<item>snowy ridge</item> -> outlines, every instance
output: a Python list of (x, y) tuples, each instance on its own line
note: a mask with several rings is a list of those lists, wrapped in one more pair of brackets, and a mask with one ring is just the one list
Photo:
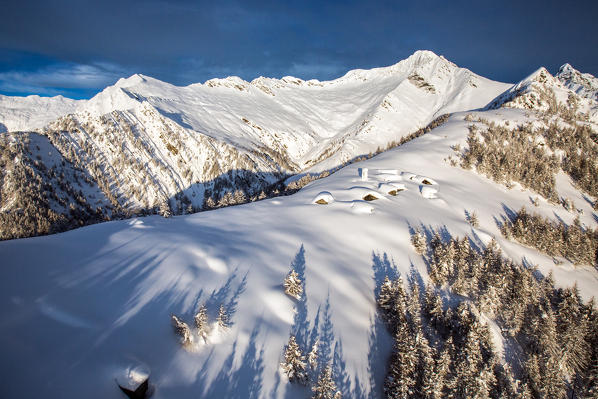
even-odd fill
[(314, 80), (306, 81), (288, 76), (281, 79), (259, 78), (247, 82), (237, 77), (209, 80), (204, 83), (179, 87), (139, 74), (120, 80), (87, 101), (77, 102), (75, 109), (46, 125), (43, 132), (67, 159), (85, 169), (125, 209), (135, 212), (155, 209), (162, 202), (167, 200), (175, 213), (200, 209), (210, 195), (217, 202), (225, 193), (241, 189), (247, 196), (256, 195), (267, 186), (288, 175), (303, 171), (318, 172), (335, 168), (356, 157), (381, 149), (424, 126), (441, 114), (479, 108), (509, 86), (488, 80), (456, 65), (429, 51), (419, 51), (393, 66), (368, 70), (354, 70), (335, 80), (323, 82)]
[(41, 128), (53, 120), (63, 115), (74, 112), (79, 105), (85, 103), (85, 100), (73, 100), (61, 96), (51, 97), (42, 97), (35, 95), (24, 97), (15, 97), (0, 95), (0, 133), (8, 131), (23, 131)]
[(598, 78), (588, 73), (582, 73), (573, 68), (570, 64), (566, 63), (560, 67), (556, 77), (567, 87), (575, 92), (579, 95), (585, 98), (589, 98), (598, 101)]
[(582, 74), (572, 68), (569, 64), (564, 64), (556, 76), (551, 75), (546, 68), (542, 67), (494, 99), (487, 105), (485, 109), (496, 109), (502, 107), (512, 107), (543, 112), (558, 113), (565, 109), (575, 113), (579, 112), (587, 114), (588, 120), (598, 123), (598, 103), (596, 99), (596, 78), (589, 74)]

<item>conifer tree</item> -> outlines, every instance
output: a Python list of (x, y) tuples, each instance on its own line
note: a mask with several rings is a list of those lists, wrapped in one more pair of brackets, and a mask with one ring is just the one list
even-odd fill
[(439, 399), (444, 397), (443, 393), (448, 375), (451, 368), (451, 351), (454, 351), (452, 337), (449, 337), (435, 362), (434, 369), (434, 375), (431, 381), (430, 388), (427, 392), (427, 398), (435, 399)]
[(395, 294), (394, 285), (386, 275), (384, 281), (380, 288), (380, 293), (377, 299), (377, 303), (379, 307), (382, 311), (386, 318), (394, 308)]
[(159, 208), (160, 215), (164, 217), (164, 218), (168, 218), (171, 216), (171, 212), (168, 200), (163, 200), (160, 204), (160, 210)]
[(224, 305), (221, 304), (219, 308), (219, 312), (217, 318), (217, 324), (220, 328), (226, 330), (229, 326), (229, 318), (226, 310), (224, 306)]
[(411, 237), (411, 242), (415, 250), (418, 254), (422, 255), (425, 253), (426, 249), (426, 239), (420, 228), (419, 227)]
[(286, 294), (297, 299), (300, 299), (303, 292), (302, 282), (295, 270), (291, 270), (291, 271), (286, 277), (284, 281), (284, 286)]
[(427, 285), (426, 289), (425, 300), (425, 305), (424, 310), (426, 315), (430, 320), (435, 328), (438, 329), (441, 325), (442, 320), (444, 315), (442, 305), (442, 300), (438, 294), (437, 294), (432, 285)]
[(590, 349), (585, 339), (587, 333), (588, 321), (583, 310), (583, 302), (579, 299), (576, 285), (571, 289), (565, 289), (562, 295), (562, 299), (557, 308), (557, 330), (562, 357), (563, 364), (566, 369), (567, 374), (572, 375), (583, 370), (588, 366), (589, 360)]
[(216, 203), (210, 195), (204, 202), (204, 204), (203, 208), (206, 209), (213, 209), (217, 207), (217, 205)]
[(474, 211), (468, 214), (468, 221), (471, 226), (475, 228), (479, 227), (479, 220), (476, 212)]
[(197, 313), (194, 318), (196, 329), (197, 327), (198, 334), (205, 342), (207, 341), (208, 331), (208, 319), (206, 306), (202, 305)]
[(246, 202), (247, 202), (245, 193), (244, 192), (242, 189), (237, 189), (239, 190), (235, 190), (234, 195), (233, 193), (234, 203), (238, 204), (242, 204)]
[(171, 318), (172, 322), (175, 332), (179, 337), (181, 345), (185, 347), (190, 347), (193, 343), (193, 337), (189, 326), (174, 315), (172, 315)]
[(435, 367), (434, 354), (435, 353), (434, 348), (430, 347), (427, 339), (423, 333), (423, 330), (420, 329), (415, 338), (416, 344), (416, 350), (418, 357), (418, 366), (416, 370), (416, 381), (417, 391), (420, 397), (428, 399), (431, 399), (435, 397), (435, 385), (437, 378)]
[(332, 378), (332, 370), (328, 364), (322, 371), (319, 376), (316, 385), (311, 388), (314, 393), (311, 399), (341, 399), (341, 394), (337, 391), (337, 387)]
[(409, 330), (406, 322), (400, 322), (395, 336), (393, 353), (391, 356), (388, 367), (388, 372), (385, 380), (384, 389), (386, 397), (393, 398), (408, 398), (414, 396), (416, 383), (415, 376), (415, 371), (418, 361), (416, 352), (413, 350), (415, 345), (414, 337)]
[(308, 355), (308, 362), (312, 370), (316, 370), (318, 367), (318, 352), (319, 340), (316, 340), (313, 345)]
[(307, 382), (306, 366), (304, 356), (299, 346), (296, 341), (295, 336), (291, 334), (288, 344), (285, 349), (284, 361), (281, 365), (290, 382), (297, 382), (303, 384)]
[(408, 299), (407, 308), (408, 313), (412, 331), (416, 334), (420, 331), (422, 327), (421, 316), (421, 305), (420, 300), (419, 287), (416, 282), (411, 285), (411, 293)]

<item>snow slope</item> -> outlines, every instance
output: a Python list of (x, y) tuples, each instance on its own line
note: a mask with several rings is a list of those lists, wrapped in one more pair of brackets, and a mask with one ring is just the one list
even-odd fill
[[(3, 374), (0, 397), (60, 397), (119, 398), (115, 381), (136, 367), (149, 371), (156, 398), (305, 398), (309, 390), (289, 384), (278, 368), (290, 333), (299, 332), (298, 342), (307, 342), (319, 335), (322, 358), (344, 368), (347, 379), (336, 381), (347, 398), (381, 397), (384, 363), (392, 343), (375, 315), (374, 287), (383, 274), (395, 267), (405, 277), (413, 267), (427, 281), (426, 265), (410, 244), (410, 228), (444, 229), (453, 236), (470, 236), (476, 243), (487, 243), (493, 236), (508, 257), (538, 265), (541, 274), (553, 270), (558, 285), (567, 286), (576, 281), (584, 299), (598, 293), (598, 272), (590, 266), (573, 267), (568, 261), (556, 267), (552, 259), (502, 237), (496, 223), (506, 211), (529, 205), (534, 193), (517, 188), (508, 189), (472, 172), (451, 166), (446, 160), (454, 144), (464, 144), (469, 130), (464, 113), (456, 113), (446, 124), (415, 140), (363, 162), (353, 164), (324, 179), (314, 181), (295, 195), (168, 219), (155, 216), (99, 224), (51, 236), (0, 242), (3, 265), (0, 272), (0, 370)], [(178, 345), (169, 320), (172, 312), (191, 324), (194, 311), (205, 301), (212, 321), (221, 303), (230, 311), (232, 324), (228, 331), (215, 333), (207, 344), (199, 344), (189, 353)], [(563, 175), (558, 180), (558, 190), (582, 209), (581, 222), (595, 228), (597, 222), (590, 205)], [(282, 281), (293, 266), (305, 280), (305, 301), (297, 301), (283, 294)], [(501, 108), (478, 113), (489, 121), (522, 123), (530, 119), (523, 110)], [(571, 223), (576, 215), (542, 200), (536, 212)], [(465, 221), (464, 211), (476, 211), (480, 225), (475, 230)], [(406, 188), (395, 196), (387, 194), (389, 187)], [(371, 202), (362, 200), (368, 193), (380, 198)], [(328, 205), (314, 204), (315, 199), (326, 197)], [(437, 189), (432, 196), (424, 187)]]
[[(210, 80), (205, 83), (179, 87), (140, 74), (121, 79), (89, 100), (73, 103), (60, 109), (62, 114), (41, 111), (39, 118), (46, 124), (42, 131), (66, 159), (87, 171), (105, 191), (105, 195), (118, 201), (120, 207), (131, 212), (150, 212), (167, 200), (175, 214), (181, 214), (190, 209), (200, 210), (208, 196), (217, 202), (225, 193), (241, 189), (248, 196), (254, 196), (288, 175), (300, 172), (318, 172), (333, 169), (356, 157), (382, 149), (424, 126), (443, 113), (479, 108), (508, 88), (507, 84), (491, 81), (462, 68), (429, 51), (417, 51), (410, 57), (392, 66), (367, 70), (354, 70), (335, 80), (323, 82), (286, 77), (281, 79), (259, 78), (248, 83), (237, 77)], [(9, 112), (0, 105), (0, 121), (12, 130), (15, 126), (33, 128), (40, 124), (28, 124), (27, 118), (42, 107), (33, 103), (18, 124), (1, 116)], [(6, 98), (14, 102), (26, 100)]]
[(73, 100), (62, 96), (48, 97), (42, 97), (35, 95), (24, 97), (16, 97), (0, 95), (0, 132), (11, 131), (19, 131), (32, 130), (40, 128), (59, 117), (75, 111), (79, 105), (84, 103), (84, 100)]
[(238, 148), (257, 148), (265, 146), (287, 156), (290, 164), (301, 170), (331, 156), (319, 169), (339, 165), (357, 155), (366, 154), (426, 125), (437, 116), (443, 113), (482, 107), (492, 98), (507, 88), (506, 84), (491, 81), (474, 74), (429, 51), (418, 51), (408, 58), (390, 67), (350, 71), (344, 76), (332, 81), (320, 82), (316, 80), (305, 81), (292, 77), (285, 77), (279, 80), (260, 77), (249, 83), (235, 76), (180, 88), (143, 75), (135, 75), (119, 81), (90, 100), (80, 111), (99, 116), (114, 111), (125, 111), (135, 109), (139, 103), (146, 103), (165, 117), (188, 129), (234, 145)]

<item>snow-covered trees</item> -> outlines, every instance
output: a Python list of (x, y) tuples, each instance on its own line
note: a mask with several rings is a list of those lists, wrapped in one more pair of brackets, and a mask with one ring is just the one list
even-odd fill
[(218, 314), (217, 319), (217, 323), (218, 327), (224, 330), (228, 329), (229, 325), (229, 316), (227, 311), (224, 305), (220, 305)]
[(172, 315), (171, 318), (175, 333), (179, 336), (181, 345), (185, 347), (190, 347), (193, 343), (193, 336), (189, 326), (174, 315)]
[(385, 393), (387, 397), (394, 398), (408, 398), (415, 395), (416, 387), (415, 371), (418, 364), (418, 355), (415, 349), (415, 340), (413, 335), (404, 319), (399, 317), (399, 323), (394, 340), (395, 345), (389, 362), (387, 375), (385, 382)]
[(290, 296), (294, 298), (299, 299), (303, 292), (303, 283), (295, 270), (291, 270), (291, 271), (286, 277), (284, 281), (284, 285), (285, 293)]
[(281, 365), (290, 382), (297, 382), (303, 384), (307, 383), (307, 378), (305, 358), (299, 346), (296, 341), (295, 336), (291, 335), (288, 344), (285, 349), (284, 361)]
[[(462, 167), (467, 169), (474, 167), (480, 172), (500, 183), (508, 184), (512, 181), (516, 181), (540, 194), (553, 203), (558, 203), (558, 196), (555, 186), (555, 176), (561, 167), (572, 178), (581, 189), (594, 196), (598, 195), (598, 165), (590, 160), (598, 158), (598, 148), (595, 144), (596, 132), (587, 124), (572, 123), (570, 127), (554, 121), (544, 127), (534, 128), (530, 125), (522, 125), (511, 129), (497, 125), (491, 122), (483, 121), (488, 125), (485, 130), (477, 129), (473, 124), (467, 141), (468, 147), (462, 157)], [(554, 153), (557, 149), (563, 154), (559, 159)]]
[(194, 317), (195, 327), (196, 325), (198, 335), (206, 342), (208, 334), (208, 319), (206, 306), (202, 305), (197, 313)]
[[(377, 301), (380, 312), (394, 338), (394, 349), (388, 364), (385, 385), (386, 396), (394, 398), (512, 398), (585, 398), (585, 392), (596, 391), (596, 367), (598, 356), (598, 312), (593, 302), (584, 304), (575, 288), (556, 289), (550, 275), (542, 279), (535, 277), (532, 270), (504, 258), (494, 239), (481, 252), (472, 247), (467, 238), (443, 240), (436, 234), (431, 243), (431, 250), (424, 251), (431, 279), (436, 286), (428, 285), (421, 301), (416, 278), (410, 278), (409, 290), (405, 291), (399, 281), (386, 278), (379, 286)], [(514, 374), (508, 364), (500, 364), (494, 349), (488, 319), (497, 324), (503, 334), (503, 339), (518, 348), (521, 362)], [(442, 293), (457, 293), (463, 298), (458, 301), (443, 302)]]
[(426, 249), (426, 239), (420, 228), (418, 228), (411, 237), (411, 242), (415, 250), (418, 254), (423, 255)]
[[(520, 126), (510, 129), (490, 123), (485, 130), (477, 129), (475, 125), (471, 126), (469, 135), (467, 139), (468, 148), (462, 156), (462, 167), (469, 169), (473, 166), (479, 172), (500, 183), (509, 184), (512, 180), (532, 189), (551, 201), (558, 202), (558, 195), (555, 189), (555, 176), (559, 168), (559, 162), (557, 158), (537, 146), (541, 133), (532, 129), (530, 125)], [(528, 173), (531, 169), (535, 173)]]
[(226, 307), (222, 303), (219, 307), (215, 323), (210, 324), (210, 318), (206, 305), (202, 304), (193, 317), (194, 327), (192, 331), (188, 324), (175, 315), (170, 316), (176, 333), (180, 338), (181, 343), (185, 349), (190, 350), (199, 344), (195, 344), (196, 338), (200, 338), (200, 342), (207, 344), (211, 336), (215, 334), (222, 334), (227, 332), (231, 326), (230, 315)]
[(308, 363), (312, 371), (317, 369), (318, 365), (318, 360), (319, 340), (316, 339), (316, 340), (313, 344), (311, 349), (308, 355)]
[(467, 220), (470, 225), (475, 228), (479, 227), (479, 220), (476, 212), (474, 211), (472, 212), (466, 212), (466, 214)]
[(171, 211), (169, 203), (170, 202), (166, 199), (160, 203), (159, 211), (160, 215), (164, 217), (165, 218), (169, 218), (171, 215)]
[(528, 213), (525, 208), (521, 208), (512, 219), (503, 224), (502, 233), (508, 238), (513, 238), (522, 243), (533, 247), (551, 256), (561, 256), (565, 257), (575, 264), (596, 264), (598, 253), (598, 231), (582, 227), (578, 218), (568, 226), (563, 223), (553, 222), (548, 219), (538, 215)]
[(314, 393), (311, 399), (341, 399), (341, 393), (337, 389), (336, 385), (332, 378), (332, 369), (328, 364), (322, 371), (318, 377), (317, 383), (311, 388)]

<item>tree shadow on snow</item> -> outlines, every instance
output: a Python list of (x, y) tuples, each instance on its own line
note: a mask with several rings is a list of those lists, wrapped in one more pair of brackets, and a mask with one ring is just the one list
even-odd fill
[[(237, 278), (238, 273), (238, 269), (235, 269), (230, 275), (222, 287), (217, 290), (214, 290), (206, 301), (205, 304), (208, 314), (214, 319), (217, 315), (222, 304), (229, 320), (229, 327), (233, 325), (233, 317), (236, 312), (239, 299), (242, 293), (245, 291), (247, 283), (247, 278), (249, 271), (246, 272), (227, 302), (227, 299), (231, 293), (233, 284)], [(196, 303), (196, 309), (198, 308), (199, 300)]]
[[(371, 322), (368, 340), (368, 368), (370, 391), (366, 397), (371, 399), (383, 397), (383, 383), (386, 372), (387, 361), (392, 347), (392, 340), (386, 329), (386, 327), (376, 306), (376, 312), (371, 318)], [(373, 278), (375, 283), (374, 294), (374, 301), (376, 301), (380, 292), (381, 287), (386, 277), (393, 280), (401, 276), (395, 264), (389, 260), (388, 256), (385, 252), (382, 256), (373, 252), (372, 255), (372, 262)]]
[(246, 348), (237, 367), (235, 367), (235, 359), (237, 356), (237, 349), (238, 341), (234, 342), (231, 352), (224, 362), (218, 375), (210, 382), (206, 381), (206, 371), (203, 371), (200, 377), (198, 386), (206, 387), (203, 393), (200, 397), (205, 398), (251, 399), (260, 397), (263, 384), (264, 358), (264, 350), (263, 345), (258, 347), (257, 340), (260, 326), (258, 324), (252, 331)]
[(291, 330), (291, 334), (295, 336), (296, 340), (300, 347), (306, 348), (308, 343), (307, 336), (309, 330), (309, 326), (307, 300), (307, 283), (305, 279), (305, 269), (306, 265), (305, 256), (305, 252), (303, 243), (291, 263), (291, 268), (296, 272), (299, 278), (303, 283), (303, 295), (295, 302), (295, 313)]
[(380, 292), (380, 288), (384, 281), (385, 277), (388, 277), (391, 281), (399, 277), (399, 273), (396, 264), (387, 257), (389, 256), (385, 253), (381, 256), (372, 251), (372, 267), (374, 274), (375, 289), (374, 293), (376, 299)]

